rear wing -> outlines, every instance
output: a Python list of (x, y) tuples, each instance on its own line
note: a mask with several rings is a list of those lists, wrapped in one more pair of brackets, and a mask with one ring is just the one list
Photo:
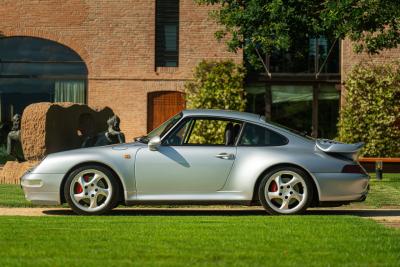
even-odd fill
[(359, 151), (361, 150), (365, 143), (361, 142), (353, 144), (348, 144), (332, 140), (324, 139), (316, 139), (316, 148), (326, 153), (331, 153), (340, 154), (350, 159), (357, 160)]

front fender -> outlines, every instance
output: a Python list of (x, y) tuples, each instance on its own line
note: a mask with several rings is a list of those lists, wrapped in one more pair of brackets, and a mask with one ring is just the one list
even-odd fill
[[(37, 167), (32, 170), (32, 173), (41, 174), (63, 174), (59, 177), (65, 178), (65, 175), (78, 166), (87, 163), (89, 164), (98, 163), (106, 166), (113, 170), (118, 176), (125, 192), (125, 199), (130, 199), (134, 198), (136, 190), (134, 172), (135, 165), (134, 162), (139, 146), (129, 147), (125, 149), (115, 149), (111, 146), (106, 146), (102, 147), (79, 149), (73, 150), (51, 154), (48, 155)], [(61, 187), (62, 180), (61, 179), (60, 184)]]

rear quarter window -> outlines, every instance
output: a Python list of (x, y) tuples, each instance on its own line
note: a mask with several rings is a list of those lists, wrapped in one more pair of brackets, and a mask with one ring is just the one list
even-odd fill
[(267, 128), (260, 126), (254, 124), (246, 123), (240, 140), (238, 144), (240, 146), (280, 146), (288, 144), (288, 139), (284, 136), (273, 131)]

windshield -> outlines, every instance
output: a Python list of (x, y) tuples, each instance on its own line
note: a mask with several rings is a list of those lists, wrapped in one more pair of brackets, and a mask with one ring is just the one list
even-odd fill
[(162, 138), (182, 117), (182, 113), (180, 113), (172, 117), (166, 121), (158, 127), (153, 130), (145, 136), (144, 136), (137, 138), (137, 142), (138, 141), (146, 143), (152, 138), (156, 136), (160, 136), (160, 138)]

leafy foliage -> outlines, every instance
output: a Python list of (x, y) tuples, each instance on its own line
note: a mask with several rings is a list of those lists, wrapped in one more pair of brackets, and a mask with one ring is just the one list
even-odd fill
[[(243, 66), (236, 64), (232, 60), (224, 61), (207, 61), (203, 60), (196, 67), (194, 75), (194, 80), (186, 84), (187, 107), (191, 109), (218, 109), (244, 111), (246, 106), (245, 91), (243, 85), (245, 74), (245, 70)], [(220, 121), (214, 121), (200, 120), (196, 122), (196, 126), (193, 130), (191, 141), (195, 143), (203, 144), (208, 143), (221, 143), (223, 138), (226, 122)]]
[(397, 47), (400, 42), (400, 2), (396, 0), (342, 0), (338, 1), (334, 0), (325, 1), (324, 8), (321, 13), (325, 28), (333, 31), (337, 37), (341, 38), (348, 37), (355, 42), (354, 47), (357, 52), (367, 52), (371, 54), (375, 54), (382, 50)]
[(366, 156), (391, 157), (400, 156), (400, 62), (393, 62), (392, 64), (380, 65), (371, 65), (361, 64), (356, 66), (352, 71), (346, 81), (347, 94), (345, 97), (346, 104), (341, 110), (339, 125), (339, 137), (341, 141), (352, 143), (362, 141), (366, 143), (363, 153)]
[(259, 50), (260, 54), (270, 54), (276, 49), (285, 51), (297, 47), (299, 43), (312, 37), (324, 36), (330, 38), (343, 38), (348, 37), (355, 42), (355, 48), (357, 52), (365, 51), (369, 53), (376, 53), (383, 49), (396, 47), (400, 42), (400, 5), (398, 1), (382, 0), (329, 0), (325, 1), (305, 0), (271, 0), (267, 1), (261, 0), (196, 0), (198, 4), (217, 5), (221, 8), (212, 10), (211, 15), (223, 28), (215, 33), (218, 40), (228, 36), (227, 45), (231, 52), (243, 48), (250, 63), (256, 67), (260, 65), (255, 47)]
[(218, 120), (196, 120), (192, 133), (190, 137), (189, 144), (201, 144), (206, 145), (204, 144), (215, 145), (223, 145), (225, 137), (225, 131), (228, 121)]

